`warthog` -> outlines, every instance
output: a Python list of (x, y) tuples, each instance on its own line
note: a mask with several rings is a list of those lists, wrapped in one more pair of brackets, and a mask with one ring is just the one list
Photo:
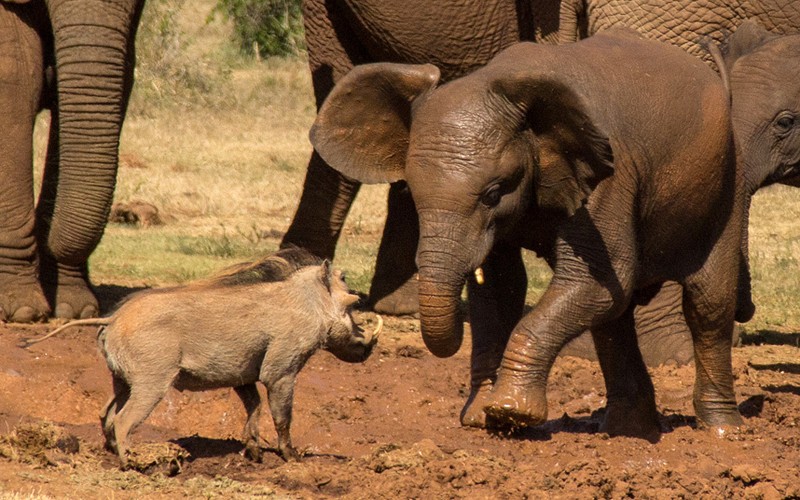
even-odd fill
[(29, 344), (41, 341), (68, 327), (83, 325), (100, 325), (98, 343), (113, 377), (114, 394), (100, 414), (107, 448), (116, 452), (125, 468), (128, 433), (148, 416), (170, 387), (195, 391), (232, 386), (245, 406), (248, 416), (244, 431), (245, 451), (252, 459), (260, 460), (258, 421), (261, 401), (256, 385), (259, 380), (266, 386), (269, 405), (278, 436), (278, 450), (285, 460), (297, 460), (301, 457), (292, 445), (290, 434), (293, 392), (297, 375), (312, 354), (321, 348), (348, 362), (362, 362), (370, 355), (382, 325), (380, 317), (375, 332), (366, 333), (352, 321), (351, 308), (360, 297), (350, 293), (340, 271), (332, 269), (328, 260), (319, 265), (306, 265), (310, 258), (300, 250), (284, 250), (258, 262), (236, 266), (214, 277), (182, 286), (144, 291), (132, 295), (108, 318), (76, 320)]

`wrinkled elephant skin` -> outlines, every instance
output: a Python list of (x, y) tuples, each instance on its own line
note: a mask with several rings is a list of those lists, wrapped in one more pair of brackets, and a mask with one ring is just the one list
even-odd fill
[[(482, 404), (491, 417), (483, 423), (469, 404), (462, 413), (464, 424), (505, 426), (532, 425), (546, 420), (546, 382), (553, 361), (565, 343), (590, 328), (605, 379), (608, 402), (604, 428), (615, 434), (632, 434), (650, 439), (659, 432), (654, 390), (636, 341), (634, 308), (652, 299), (665, 281), (682, 285), (683, 314), (694, 338), (696, 374), (694, 401), (700, 425), (737, 425), (741, 420), (736, 406), (730, 357), (745, 202), (735, 160), (727, 94), (720, 78), (706, 65), (677, 48), (643, 39), (626, 29), (558, 47), (526, 43), (516, 44), (470, 75), (439, 85), (440, 73), (435, 66), (381, 63), (360, 66), (341, 79), (322, 107), (311, 132), (312, 144), (322, 158), (349, 178), (370, 182), (406, 181), (417, 208), (420, 231), (418, 251), (421, 329), (426, 346), (437, 356), (451, 356), (460, 346), (462, 331), (458, 304), (463, 286), (467, 284), (473, 340), (471, 405)], [(554, 266), (553, 279), (537, 305), (523, 316), (526, 281), (520, 249), (535, 249)], [(480, 267), (484, 274), (479, 281), (472, 272)]]
[[(120, 130), (132, 84), (134, 60), (133, 44), (143, 0), (30, 0), (16, 3), (0, 1), (0, 124), (0, 180), (0, 297), (0, 321), (28, 322), (44, 320), (52, 314), (67, 318), (96, 316), (98, 305), (89, 282), (87, 259), (99, 242), (105, 227), (115, 187)], [(32, 133), (36, 114), (43, 108), (51, 108), (51, 124), (42, 187), (37, 204), (33, 206)]]

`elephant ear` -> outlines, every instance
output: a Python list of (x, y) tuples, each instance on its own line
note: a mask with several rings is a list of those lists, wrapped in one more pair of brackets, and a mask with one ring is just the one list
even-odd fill
[(377, 63), (357, 66), (339, 81), (324, 102), (310, 131), (310, 140), (318, 154), (332, 167), (347, 176), (364, 183), (390, 183), (404, 179), (404, 172), (409, 140), (412, 107), (414, 100), (435, 87), (439, 79), (440, 73), (437, 67), (432, 65), (411, 65), (388, 63)]
[(549, 76), (534, 75), (520, 73), (493, 82), (492, 91), (506, 98), (521, 111), (521, 128), (529, 128), (536, 137), (536, 148), (534, 161), (538, 169), (536, 180), (536, 199), (539, 207), (571, 215), (584, 204), (599, 182), (614, 173), (613, 154), (608, 137), (598, 129), (589, 116), (581, 98), (566, 84)]
[[(765, 29), (754, 20), (749, 19), (744, 22), (730, 35), (725, 40), (721, 46), (721, 55), (728, 73), (737, 59), (747, 54), (752, 52), (769, 41), (781, 36)], [(714, 61), (719, 65), (719, 61)]]

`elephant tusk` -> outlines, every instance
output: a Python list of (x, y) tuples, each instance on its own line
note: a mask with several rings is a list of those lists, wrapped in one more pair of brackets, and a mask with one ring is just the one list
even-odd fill
[(474, 272), (475, 278), (478, 285), (483, 285), (485, 281), (483, 271), (481, 267), (478, 267)]

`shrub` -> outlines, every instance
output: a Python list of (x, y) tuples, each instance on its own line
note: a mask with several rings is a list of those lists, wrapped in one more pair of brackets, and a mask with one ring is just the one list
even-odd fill
[(296, 55), (304, 49), (303, 28), (301, 6), (301, 0), (218, 0), (215, 11), (232, 20), (236, 38), (243, 53), (260, 57)]

